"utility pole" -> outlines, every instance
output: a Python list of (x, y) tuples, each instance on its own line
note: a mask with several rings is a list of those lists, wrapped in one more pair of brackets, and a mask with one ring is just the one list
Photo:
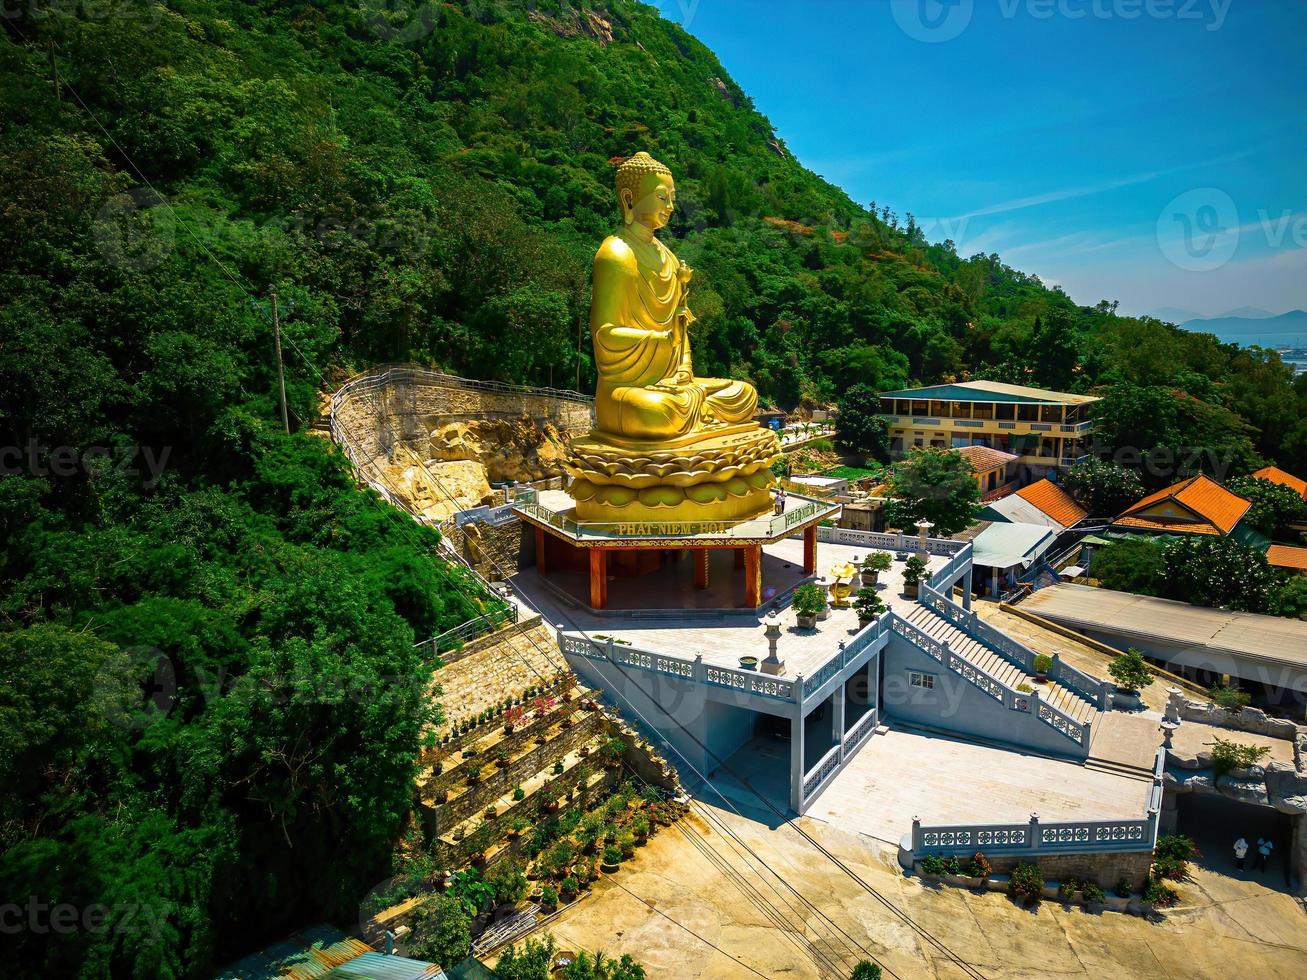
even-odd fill
[(61, 99), (61, 90), (53, 41), (49, 41), (47, 46), (48, 52), (49, 64), (53, 83), (54, 95), (57, 101)]
[(278, 304), (275, 286), (270, 287), (271, 309), (274, 332), (274, 341), (277, 364), (281, 415), (285, 432), (289, 435), (289, 422), (284, 377), (284, 369), (280, 337)]

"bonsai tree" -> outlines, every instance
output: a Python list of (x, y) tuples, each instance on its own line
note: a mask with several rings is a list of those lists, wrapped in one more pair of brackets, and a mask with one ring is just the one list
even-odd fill
[(854, 598), (853, 605), (861, 625), (866, 625), (884, 613), (887, 607), (884, 602), (873, 588), (863, 587), (857, 591)]
[(873, 586), (877, 583), (879, 574), (889, 570), (892, 564), (892, 558), (888, 552), (880, 551), (873, 551), (864, 558), (861, 565), (863, 584)]
[(1033, 670), (1035, 675), (1038, 680), (1043, 681), (1047, 679), (1048, 672), (1051, 668), (1053, 661), (1052, 657), (1044, 654), (1037, 654), (1033, 660)]
[(622, 859), (622, 853), (619, 847), (615, 845), (607, 845), (602, 852), (602, 861), (605, 868), (611, 868), (619, 865)]
[(453, 964), (461, 961), (469, 954), (471, 947), (471, 919), (462, 901), (453, 895), (439, 895), (419, 905), (413, 912), (409, 920), (411, 934), (406, 941), (407, 950), (413, 955), (432, 962)]
[(907, 595), (913, 598), (917, 597), (920, 582), (927, 569), (927, 562), (918, 555), (913, 555), (907, 559), (904, 569), (903, 579)]
[(1250, 703), (1251, 698), (1249, 694), (1233, 686), (1214, 686), (1208, 689), (1208, 695), (1215, 704), (1228, 712), (1237, 714)]
[(540, 904), (542, 908), (551, 909), (557, 906), (559, 896), (557, 890), (551, 885), (544, 885), (541, 890), (541, 895)]
[(1108, 667), (1108, 671), (1122, 690), (1128, 694), (1135, 695), (1154, 682), (1154, 675), (1139, 651), (1130, 647), (1126, 652), (1116, 656)]
[(816, 618), (826, 607), (827, 602), (824, 590), (812, 583), (808, 583), (795, 590), (793, 603), (800, 626), (804, 628), (815, 628)]
[(881, 980), (882, 974), (882, 970), (880, 966), (869, 961), (864, 960), (857, 963), (851, 974), (851, 980)]

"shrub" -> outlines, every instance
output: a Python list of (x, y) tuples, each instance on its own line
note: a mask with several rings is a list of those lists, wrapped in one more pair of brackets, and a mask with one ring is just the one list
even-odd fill
[(892, 565), (892, 559), (889, 552), (881, 551), (873, 551), (863, 560), (862, 565), (864, 570), (879, 572), (884, 572), (889, 570)]
[(1059, 901), (1066, 903), (1071, 901), (1075, 892), (1081, 890), (1081, 884), (1076, 878), (1068, 878), (1059, 884), (1058, 891), (1058, 897)]
[(924, 875), (933, 876), (954, 875), (961, 874), (957, 857), (942, 857), (935, 855), (928, 855), (921, 860), (921, 870)]
[(1033, 692), (1033, 688), (1027, 683), (1022, 682), (1017, 687), (1017, 691), (1020, 693), (1024, 693), (1028, 694)]
[(1208, 688), (1208, 695), (1213, 703), (1231, 713), (1237, 713), (1249, 705), (1251, 698), (1250, 694), (1235, 687), (1219, 686)]
[(857, 591), (852, 605), (860, 620), (874, 620), (886, 611), (886, 605), (877, 592), (873, 588), (864, 587)]
[(794, 593), (793, 604), (797, 614), (805, 617), (818, 615), (827, 605), (825, 591), (815, 584), (809, 583), (798, 587)]
[(510, 904), (521, 900), (527, 892), (528, 886), (524, 868), (520, 861), (510, 857), (499, 862), (486, 872), (484, 881), (494, 889), (494, 901), (500, 905)]
[(469, 954), (471, 947), (471, 919), (462, 902), (452, 895), (441, 895), (422, 903), (412, 913), (408, 923), (412, 931), (405, 944), (411, 956), (441, 964), (457, 964)]
[(1153, 875), (1158, 878), (1164, 878), (1172, 880), (1183, 880), (1187, 875), (1187, 866), (1189, 861), (1199, 856), (1200, 853), (1193, 840), (1185, 835), (1175, 834), (1160, 836), (1154, 849)]
[(859, 962), (855, 967), (851, 975), (851, 980), (881, 980), (882, 975), (882, 971), (880, 966), (864, 960)]
[(1153, 673), (1138, 650), (1131, 648), (1115, 657), (1108, 667), (1108, 671), (1123, 691), (1134, 694), (1151, 685), (1155, 679)]
[(1269, 747), (1263, 746), (1246, 745), (1223, 739), (1218, 736), (1208, 744), (1212, 746), (1211, 754), (1214, 768), (1218, 776), (1223, 775), (1235, 769), (1246, 769), (1261, 762), (1270, 752)]
[(519, 785), (514, 789), (512, 797), (514, 801), (520, 801), (524, 799), (525, 795), (523, 787)]
[(542, 907), (549, 908), (557, 905), (559, 896), (557, 890), (551, 885), (544, 885), (541, 890), (541, 903)]
[(1117, 883), (1114, 889), (1114, 893), (1117, 897), (1124, 898), (1129, 898), (1133, 891), (1131, 884), (1128, 879), (1122, 877)]
[(905, 561), (903, 579), (905, 586), (914, 586), (919, 584), (927, 569), (927, 562), (919, 556), (914, 554)]
[(1038, 675), (1045, 675), (1051, 669), (1053, 662), (1052, 657), (1044, 654), (1037, 654), (1033, 660), (1033, 666), (1034, 672)]
[(1081, 890), (1083, 900), (1088, 904), (1103, 904), (1106, 898), (1104, 891), (1096, 882), (1090, 881), (1086, 881), (1082, 886)]
[(569, 875), (563, 881), (560, 887), (561, 894), (568, 897), (575, 896), (579, 890), (580, 886), (579, 882), (575, 876)]
[(1178, 900), (1178, 893), (1159, 879), (1152, 877), (1143, 893), (1142, 900), (1156, 908), (1167, 908), (1173, 906)]
[(1041, 868), (1037, 863), (1024, 862), (1018, 864), (1011, 873), (1008, 884), (1008, 892), (1009, 896), (1026, 904), (1038, 902), (1042, 896), (1042, 890), (1044, 886), (1044, 878)]
[(965, 873), (968, 877), (986, 879), (992, 874), (992, 865), (981, 852), (976, 852), (967, 866)]
[(602, 856), (604, 864), (613, 865), (620, 864), (622, 859), (622, 852), (616, 845), (609, 845), (604, 848)]

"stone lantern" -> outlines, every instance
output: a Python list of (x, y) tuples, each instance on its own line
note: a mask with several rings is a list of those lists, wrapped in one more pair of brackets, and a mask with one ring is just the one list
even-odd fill
[(933, 523), (923, 518), (914, 523), (918, 533), (918, 547), (917, 556), (924, 561), (928, 559), (927, 542), (928, 532), (935, 527)]
[(769, 649), (768, 655), (760, 665), (760, 671), (772, 675), (779, 675), (784, 673), (784, 662), (778, 657), (777, 650), (778, 641), (781, 634), (781, 619), (773, 608), (766, 616), (763, 621), (765, 629), (764, 634), (767, 638)]

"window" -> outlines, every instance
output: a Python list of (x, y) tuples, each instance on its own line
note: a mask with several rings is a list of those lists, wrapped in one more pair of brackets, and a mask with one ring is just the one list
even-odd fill
[(914, 671), (909, 671), (909, 680), (910, 686), (929, 690), (933, 690), (935, 683), (935, 675), (931, 674)]

